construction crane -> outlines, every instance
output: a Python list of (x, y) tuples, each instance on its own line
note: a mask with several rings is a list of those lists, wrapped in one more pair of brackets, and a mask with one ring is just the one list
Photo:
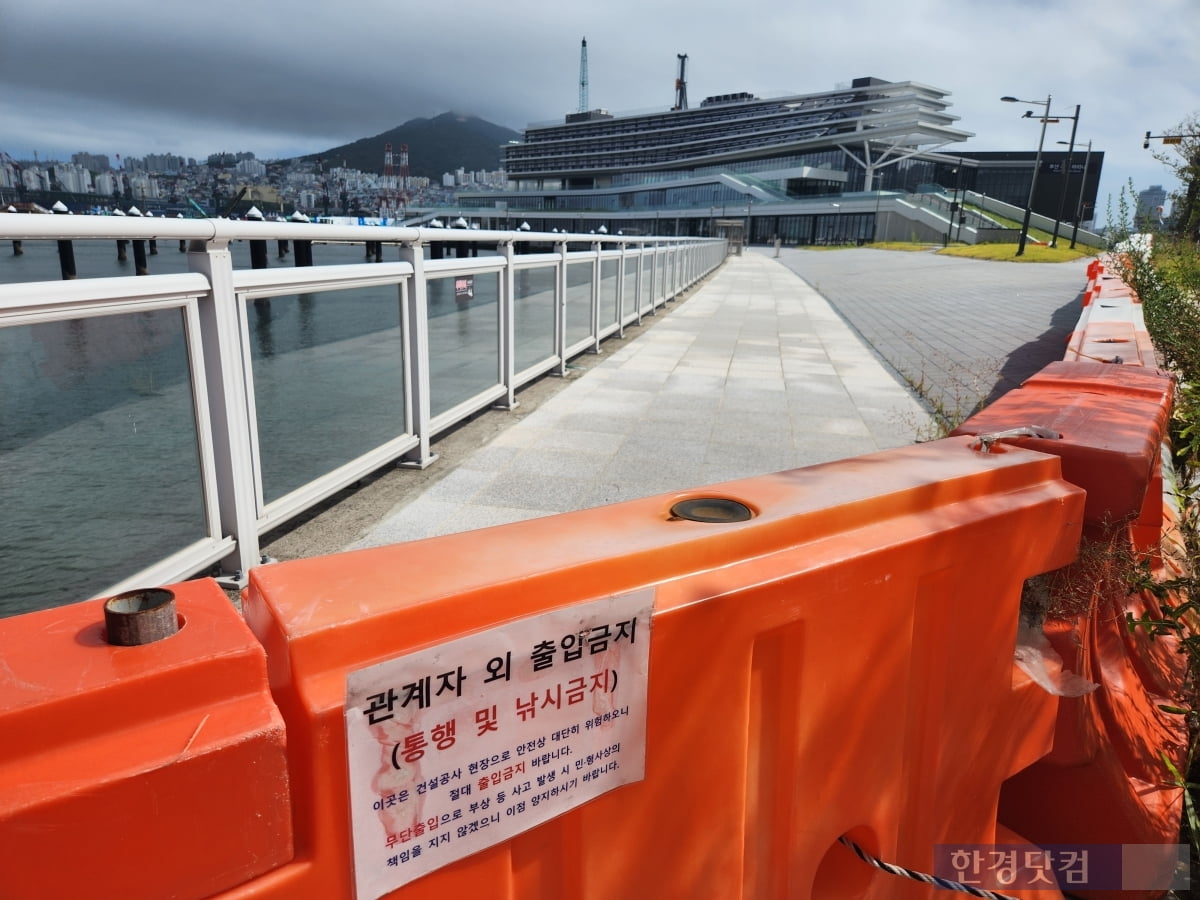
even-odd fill
[(685, 110), (688, 108), (686, 87), (686, 66), (688, 54), (677, 54), (678, 64), (678, 75), (675, 82), (675, 102), (672, 110)]
[(588, 78), (587, 47), (586, 37), (581, 43), (579, 86), (579, 105), (578, 112), (582, 113), (587, 112), (589, 108), (588, 89)]

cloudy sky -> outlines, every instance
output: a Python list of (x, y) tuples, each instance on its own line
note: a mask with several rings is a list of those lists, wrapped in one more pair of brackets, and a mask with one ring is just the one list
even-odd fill
[[(688, 53), (688, 96), (692, 106), (710, 94), (747, 91), (763, 96), (829, 90), (862, 75), (947, 88), (961, 127), (977, 136), (943, 151), (1035, 149), (1040, 125), (1020, 117), (1028, 106), (1000, 103), (1001, 95), (1052, 102), (1052, 111), (1068, 115), (1081, 105), (1077, 143), (1106, 151), (1099, 208), (1131, 178), (1139, 189), (1155, 182), (1174, 187), (1166, 168), (1141, 147), (1145, 130), (1159, 134), (1200, 111), (1200, 11), (1195, 0), (943, 0), (792, 2), (785, 0), (641, 0), (406, 3), (402, 0), (205, 0), (199, 4), (132, 0), (0, 2), (0, 149), (17, 158), (65, 159), (78, 150), (125, 157), (167, 152), (199, 158), (220, 150), (253, 152), (262, 159), (310, 153), (382, 131), (412, 118), (458, 110), (513, 128), (560, 118), (578, 107), (580, 39), (588, 39), (590, 105), (617, 113), (667, 108), (672, 104), (678, 53)], [(1069, 119), (1048, 128), (1047, 147), (1070, 137)]]

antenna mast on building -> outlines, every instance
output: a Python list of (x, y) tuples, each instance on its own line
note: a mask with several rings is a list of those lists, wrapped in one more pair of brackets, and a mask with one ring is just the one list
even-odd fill
[(586, 38), (583, 38), (581, 44), (580, 68), (579, 85), (579, 105), (578, 112), (582, 113), (587, 112), (589, 108), (588, 91), (588, 78), (587, 45)]
[(678, 64), (678, 75), (675, 84), (675, 103), (672, 110), (684, 110), (688, 109), (686, 87), (686, 63), (688, 58), (688, 54), (677, 54)]
[(394, 175), (392, 143), (385, 143), (384, 162), (382, 185), (383, 185), (383, 194), (380, 213), (382, 218), (387, 218), (394, 208), (394, 199), (395, 179)]

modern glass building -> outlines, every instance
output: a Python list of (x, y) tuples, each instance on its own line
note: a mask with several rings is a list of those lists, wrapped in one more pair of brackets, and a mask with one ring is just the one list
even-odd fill
[(947, 91), (913, 82), (893, 83), (870, 77), (855, 79), (849, 87), (827, 92), (766, 99), (743, 93), (708, 97), (696, 108), (615, 117), (602, 110), (571, 114), (562, 122), (528, 127), (522, 140), (502, 148), (510, 188), (501, 199), (495, 193), (459, 195), (462, 206), (493, 206), (499, 198), (516, 210), (646, 210), (776, 201), (873, 189), (895, 167), (949, 144), (965, 141), (973, 134), (953, 127), (958, 117), (948, 112)]
[[(774, 235), (797, 243), (874, 239), (881, 191), (903, 195), (968, 189), (1023, 208), (1028, 199), (1036, 153), (983, 153), (961, 149), (972, 133), (958, 128), (946, 90), (915, 82), (892, 82), (864, 76), (832, 91), (762, 99), (746, 92), (708, 97), (699, 106), (616, 116), (602, 109), (569, 114), (564, 120), (528, 126), (521, 140), (502, 147), (507, 190), (459, 193), (459, 206), (493, 222), (517, 214), (548, 230), (555, 221), (572, 220), (571, 228), (626, 226), (662, 234), (662, 220), (671, 220), (668, 233), (711, 234), (714, 221), (731, 216), (744, 218), (751, 239)], [(1066, 176), (1066, 153), (1043, 153), (1033, 211), (1054, 217), (1063, 204), (1064, 220), (1072, 220), (1081, 187), (1087, 209), (1093, 207), (1103, 153), (1092, 151), (1085, 185), (1083, 153), (1075, 152)], [(827, 228), (815, 217), (814, 204), (833, 217)]]

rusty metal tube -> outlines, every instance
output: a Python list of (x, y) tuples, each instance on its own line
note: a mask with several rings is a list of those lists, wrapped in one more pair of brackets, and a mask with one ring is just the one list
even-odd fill
[(107, 643), (117, 646), (136, 646), (154, 642), (178, 633), (178, 622), (174, 593), (167, 589), (153, 588), (126, 592), (105, 600), (104, 609)]

